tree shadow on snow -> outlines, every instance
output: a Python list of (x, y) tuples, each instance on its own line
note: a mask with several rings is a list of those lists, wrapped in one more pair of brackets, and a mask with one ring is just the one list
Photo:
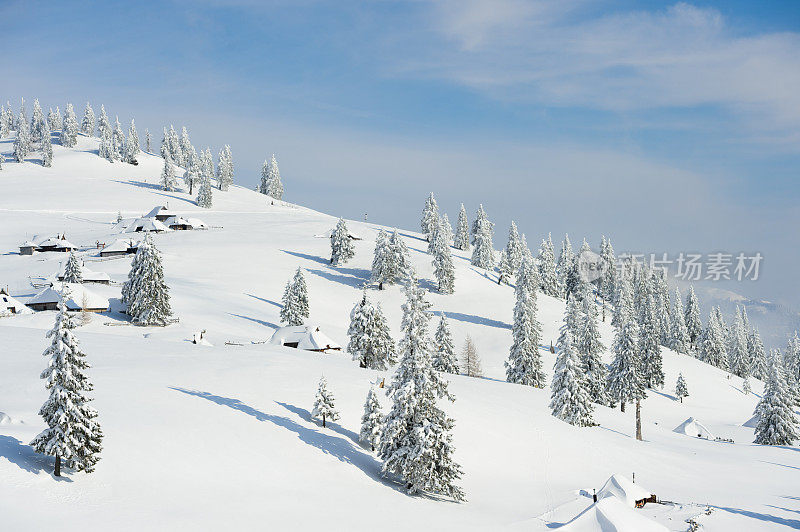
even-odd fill
[[(361, 289), (364, 285), (369, 283), (370, 274), (367, 270), (348, 268), (341, 268), (329, 271), (316, 269), (309, 269), (308, 272), (328, 280), (340, 283), (349, 286)], [(362, 275), (354, 275), (354, 273), (359, 273)]]
[(715, 506), (713, 505), (710, 507), (723, 511), (743, 516), (762, 521), (774, 523), (796, 529), (800, 529), (800, 520), (783, 518), (773, 515), (736, 508)]
[(10, 436), (0, 435), (0, 457), (6, 458), (10, 462), (26, 472), (37, 474), (44, 473), (50, 474), (56, 480), (66, 482), (73, 482), (69, 477), (56, 477), (52, 475), (55, 462), (54, 457), (44, 455), (36, 453), (30, 446), (22, 444), (20, 440)]
[(679, 400), (678, 399), (677, 397), (667, 393), (661, 392), (658, 391), (651, 388), (648, 388), (647, 390), (666, 398), (675, 401)]
[(285, 253), (296, 257), (301, 258), (315, 262), (325, 265), (330, 265), (330, 260), (322, 257), (317, 256), (299, 252), (286, 250), (280, 250)]
[(272, 305), (282, 309), (283, 305), (274, 301), (270, 300), (251, 294), (246, 294), (247, 296)]
[(800, 471), (800, 467), (788, 465), (775, 462), (760, 460), (758, 461), (764, 463), (765, 463), (782, 467), (793, 469)]
[(257, 323), (261, 325), (275, 329), (279, 329), (280, 326), (270, 322), (251, 317), (233, 313), (227, 313), (230, 315), (239, 318)]
[(416, 236), (411, 234), (400, 231), (398, 231), (398, 235), (406, 238), (418, 240), (427, 243), (427, 240), (421, 237)]
[[(319, 421), (312, 419), (311, 414), (308, 410), (289, 404), (275, 401), (277, 404), (295, 414), (302, 419), (310, 423), (317, 423), (321, 428), (321, 421)], [(359, 435), (353, 431), (349, 430), (334, 422), (326, 421), (326, 428), (329, 428), (334, 431), (347, 438), (357, 445), (359, 445)]]
[[(470, 314), (455, 312), (444, 311), (445, 316), (448, 318), (465, 322), (510, 330), (512, 326), (503, 322)], [(433, 311), (433, 315), (440, 317), (443, 311)]]
[[(397, 483), (380, 476), (381, 465), (375, 457), (363, 451), (344, 438), (330, 434), (324, 429), (319, 430), (306, 427), (286, 417), (266, 413), (243, 403), (238, 399), (219, 396), (206, 392), (175, 387), (168, 388), (189, 395), (201, 398), (246, 414), (253, 417), (262, 422), (269, 422), (296, 434), (301, 441), (320, 450), (325, 454), (330, 455), (342, 462), (350, 464), (358, 468), (366, 475), (376, 481), (397, 491), (404, 492)], [(277, 403), (293, 412), (307, 412), (293, 406)]]

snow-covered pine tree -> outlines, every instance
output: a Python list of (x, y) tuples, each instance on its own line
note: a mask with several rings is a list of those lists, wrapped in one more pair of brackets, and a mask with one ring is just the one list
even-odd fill
[(355, 256), (355, 248), (350, 236), (344, 219), (340, 218), (330, 238), (331, 242), (331, 256), (330, 263), (335, 266), (345, 263)]
[(559, 281), (557, 273), (554, 250), (551, 236), (549, 232), (547, 239), (543, 239), (539, 253), (539, 257), (538, 266), (542, 292), (547, 295), (554, 297), (560, 297), (561, 293)]
[(29, 132), (29, 126), (26, 118), (25, 120), (21, 113), (17, 129), (16, 136), (13, 148), (13, 154), (15, 162), (23, 162), (30, 152), (32, 148), (31, 138)]
[(574, 252), (568, 234), (565, 234), (565, 238), (562, 242), (562, 245), (556, 267), (557, 271), (561, 297), (566, 296), (566, 288), (567, 278), (571, 269), (574, 267)]
[(188, 158), (190, 154), (194, 149), (190, 140), (188, 132), (185, 126), (183, 126), (179, 143), (181, 151), (182, 158), (178, 165), (185, 167), (189, 164), (190, 160)]
[(675, 391), (676, 391), (676, 395), (680, 400), (681, 404), (684, 398), (689, 396), (688, 387), (682, 373), (679, 373), (678, 379), (677, 379)]
[(402, 338), (399, 346), (400, 362), (387, 392), (392, 401), (392, 407), (386, 418), (380, 439), (379, 456), (383, 461), (382, 474), (397, 474), (406, 484), (407, 489), (410, 494), (428, 491), (448, 495), (457, 500), (465, 500), (464, 492), (455, 483), (462, 474), (460, 466), (453, 461), (452, 431), (454, 423), (437, 405), (437, 399), (446, 398), (452, 401), (454, 397), (447, 392), (447, 384), (433, 368), (430, 341), (428, 337), (429, 304), (424, 298), (424, 293), (412, 273), (405, 288), (407, 302), (403, 305)]
[(47, 119), (47, 122), (51, 132), (55, 132), (61, 130), (63, 126), (63, 119), (60, 113), (60, 109), (57, 107), (55, 111), (51, 108), (50, 108)]
[(182, 151), (179, 137), (175, 130), (173, 125), (171, 123), (166, 139), (169, 152), (171, 160), (176, 161), (177, 164), (180, 164), (183, 159), (183, 155)]
[(669, 289), (667, 284), (664, 270), (660, 268), (651, 270), (651, 278), (652, 292), (655, 306), (654, 310), (656, 319), (658, 323), (660, 331), (660, 336), (659, 341), (662, 346), (669, 347), (672, 341), (672, 330), (673, 326), (671, 318), (670, 310)]
[(453, 231), (452, 226), (449, 221), (448, 213), (443, 213), (439, 219), (439, 229), (440, 233), (439, 237), (444, 240), (445, 244), (449, 247), (453, 240)]
[(792, 445), (800, 436), (798, 429), (798, 421), (793, 409), (793, 402), (792, 393), (788, 388), (784, 377), (782, 365), (774, 354), (771, 356), (769, 377), (766, 383), (764, 392), (754, 412), (758, 418), (758, 423), (755, 430), (755, 439), (754, 443), (764, 445)]
[(96, 120), (94, 112), (88, 100), (87, 102), (81, 124), (81, 132), (87, 136), (93, 136), (95, 130), (95, 126)]
[(594, 425), (592, 417), (593, 405), (588, 388), (588, 384), (583, 374), (583, 368), (573, 343), (571, 332), (566, 328), (564, 336), (554, 368), (554, 373), (551, 388), (551, 397), (550, 408), (554, 416), (570, 424), (581, 427)]
[(434, 369), (447, 373), (455, 374), (459, 373), (458, 359), (455, 353), (455, 347), (446, 317), (443, 312), (434, 337), (434, 346), (433, 365)]
[(73, 251), (70, 251), (68, 259), (64, 269), (63, 282), (68, 283), (83, 283), (82, 265)]
[(47, 167), (52, 167), (53, 161), (53, 151), (50, 127), (48, 121), (43, 121), (40, 127), (41, 131), (41, 141), (40, 141), (42, 157), (42, 166)]
[(586, 253), (591, 251), (590, 247), (585, 239), (584, 239), (577, 255), (573, 255), (572, 263), (564, 266), (567, 268), (565, 276), (565, 297), (581, 297), (587, 292), (582, 285), (585, 283), (579, 269), (579, 257)]
[(112, 147), (115, 151), (117, 160), (125, 161), (125, 136), (118, 118), (118, 116), (115, 116), (115, 122), (111, 137), (112, 143)]
[(482, 367), (480, 358), (473, 340), (468, 334), (462, 351), (461, 358), (462, 362), (463, 374), (470, 377), (482, 377)]
[(132, 119), (124, 150), (125, 156), (125, 161), (132, 164), (137, 160), (137, 157), (140, 150), (140, 143), (137, 130), (136, 130), (134, 118)]
[(473, 226), (473, 243), (474, 247), (471, 261), (472, 265), (488, 270), (493, 270), (496, 262), (495, 251), (493, 247), (493, 230), (494, 224), (488, 220), (482, 205), (479, 206)]
[(462, 202), (457, 221), (457, 226), (454, 241), (454, 247), (465, 251), (470, 249), (470, 242), (469, 225), (466, 210)]
[(509, 234), (507, 243), (505, 250), (512, 272), (516, 272), (520, 267), (523, 256), (523, 249), (522, 244), (516, 223), (512, 220), (509, 230)]
[(359, 435), (359, 441), (370, 446), (371, 451), (375, 451), (377, 443), (378, 444), (383, 424), (383, 416), (381, 412), (379, 400), (374, 386), (371, 386), (368, 392), (364, 406), (364, 412), (361, 419), (361, 427)]
[(713, 309), (710, 313), (707, 326), (702, 335), (701, 355), (701, 359), (707, 363), (718, 368), (725, 370), (729, 370), (725, 334), (723, 330), (723, 326), (719, 321), (719, 317)]
[(768, 367), (765, 349), (758, 330), (754, 330), (751, 331), (749, 340), (752, 364), (750, 373), (756, 378), (762, 380), (766, 380), (768, 373)]
[(426, 240), (430, 240), (431, 235), (438, 223), (439, 217), (438, 206), (432, 191), (427, 199), (422, 213), (421, 226), (423, 234), (426, 236)]
[(685, 314), (682, 300), (679, 288), (676, 287), (675, 296), (671, 310), (671, 341), (669, 347), (679, 353), (688, 353), (690, 341), (685, 319)]
[(750, 375), (750, 371), (752, 364), (751, 355), (748, 349), (748, 343), (746, 327), (744, 323), (744, 318), (742, 314), (741, 309), (737, 306), (734, 322), (728, 347), (729, 366), (732, 373), (740, 377), (745, 378)]
[(168, 154), (164, 160), (164, 164), (161, 175), (161, 184), (164, 191), (175, 191), (177, 187), (177, 182), (175, 178), (175, 172), (174, 167), (170, 158)]
[(107, 115), (103, 104), (101, 104), (101, 111), (97, 121), (97, 127), (101, 137), (104, 134), (108, 135), (110, 140), (112, 129)]
[(100, 141), (99, 145), (98, 154), (100, 157), (105, 159), (110, 162), (114, 163), (114, 153), (112, 149), (110, 136), (103, 131), (100, 131)]
[(498, 265), (498, 284), (504, 284), (502, 283), (510, 284), (513, 273), (513, 269), (511, 264), (511, 260), (508, 253), (506, 249), (500, 250), (500, 259)]
[(584, 369), (587, 382), (587, 388), (591, 401), (600, 404), (608, 404), (609, 400), (607, 396), (606, 385), (608, 381), (608, 373), (606, 365), (602, 360), (602, 354), (605, 348), (601, 341), (601, 337), (598, 327), (598, 309), (592, 297), (585, 296), (580, 299), (581, 311), (573, 339), (574, 345)]
[(312, 418), (321, 419), (323, 427), (326, 427), (326, 422), (329, 421), (333, 422), (339, 419), (339, 414), (335, 407), (335, 402), (333, 394), (327, 389), (327, 381), (323, 375), (319, 382), (318, 389), (316, 393), (313, 408), (311, 414)]
[(655, 309), (655, 301), (652, 293), (646, 300), (642, 315), (643, 316), (639, 331), (638, 355), (641, 361), (641, 375), (644, 386), (653, 389), (664, 386), (664, 377), (660, 344), (660, 328)]
[(788, 382), (797, 385), (798, 391), (800, 394), (800, 340), (799, 339), (796, 330), (789, 340), (783, 358), (783, 362)]
[(347, 350), (351, 355), (353, 360), (358, 361), (360, 367), (379, 370), (386, 370), (390, 364), (394, 364), (396, 358), (395, 345), (390, 335), (387, 322), (379, 306), (373, 306), (369, 301), (364, 293), (360, 302), (355, 305), (350, 314), (350, 325), (348, 329), (349, 341)]
[(196, 201), (197, 205), (203, 208), (211, 208), (213, 201), (213, 189), (210, 178), (207, 174), (203, 174)]
[[(609, 369), (609, 376), (608, 391), (611, 399), (620, 403), (621, 410), (624, 411), (625, 403), (639, 399), (644, 398), (644, 383), (640, 372), (641, 361), (637, 351), (638, 338), (639, 334), (637, 322), (631, 311), (623, 311), (620, 315), (615, 337), (613, 349), (615, 356)], [(630, 301), (631, 297), (629, 283), (623, 283), (621, 298), (625, 301)]]
[(5, 106), (0, 106), (0, 138), (4, 138), (9, 136), (11, 129), (8, 122), (7, 113)]
[(148, 153), (152, 153), (152, 140), (151, 135), (148, 128), (146, 128), (145, 131), (145, 151)]
[(454, 292), (455, 270), (449, 244), (440, 223), (439, 223), (432, 240), (434, 244), (433, 255), (433, 260), (434, 274), (437, 280), (437, 287), (440, 294), (451, 294)]
[(217, 175), (220, 190), (226, 191), (233, 182), (234, 172), (234, 168), (231, 150), (229, 145), (225, 145), (220, 151), (218, 162)]
[(545, 385), (545, 375), (542, 369), (542, 363), (541, 356), (538, 350), (541, 339), (541, 326), (536, 317), (536, 289), (538, 282), (532, 261), (526, 258), (523, 262), (518, 273), (515, 291), (516, 301), (514, 309), (514, 322), (512, 326), (512, 343), (508, 360), (505, 364), (508, 382), (541, 388)]
[(377, 234), (371, 273), (371, 279), (378, 284), (380, 290), (384, 290), (384, 283), (392, 283), (397, 275), (397, 267), (393, 262), (394, 254), (390, 246), (389, 237), (385, 230), (381, 229)]
[(278, 165), (275, 155), (273, 153), (268, 168), (265, 193), (274, 199), (281, 200), (284, 192), (284, 188), (282, 182)]
[(103, 434), (97, 419), (97, 412), (88, 404), (91, 400), (86, 393), (94, 388), (85, 373), (89, 366), (73, 332), (77, 326), (67, 312), (65, 301), (66, 295), (62, 292), (58, 305), (58, 311), (54, 326), (47, 334), (52, 343), (42, 354), (50, 359), (48, 366), (41, 374), (41, 378), (46, 380), (46, 387), (51, 393), (39, 412), (47, 426), (30, 444), (36, 452), (55, 457), (55, 476), (60, 476), (61, 461), (78, 471), (92, 472), (99, 459)]
[(280, 321), (288, 326), (295, 326), (302, 325), (305, 318), (309, 318), (309, 306), (307, 286), (301, 268), (298, 267), (293, 277), (286, 285), (282, 299), (282, 308), (280, 312)]
[(32, 140), (35, 144), (41, 141), (42, 133), (42, 129), (45, 119), (41, 106), (37, 98), (34, 101), (30, 131)]
[(145, 326), (165, 326), (170, 322), (172, 315), (170, 303), (169, 289), (165, 281), (162, 262), (160, 253), (156, 248), (149, 233), (138, 247), (128, 278), (122, 290), (123, 302), (127, 304), (127, 311), (134, 323)]
[(743, 378), (742, 390), (744, 394), (745, 395), (749, 395), (751, 392), (751, 384), (750, 386), (748, 375)]
[(693, 286), (690, 286), (686, 301), (685, 318), (685, 322), (689, 339), (689, 344), (694, 351), (700, 351), (700, 337), (703, 329), (700, 319), (700, 314), (698, 301), (694, 291)]
[(200, 181), (201, 177), (200, 165), (201, 166), (200, 160), (193, 146), (190, 146), (186, 160), (186, 168), (183, 177), (184, 181), (189, 189), (189, 195), (193, 194), (194, 185)]
[(262, 165), (261, 175), (261, 179), (259, 185), (259, 190), (258, 188), (259, 193), (266, 195), (267, 194), (269, 178), (269, 162), (265, 159)]
[(60, 136), (60, 142), (62, 146), (71, 148), (76, 146), (79, 127), (72, 103), (68, 103), (66, 107), (63, 126)]

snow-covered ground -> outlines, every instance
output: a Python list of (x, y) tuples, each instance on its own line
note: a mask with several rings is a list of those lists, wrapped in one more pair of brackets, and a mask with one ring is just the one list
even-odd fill
[[(435, 313), (447, 312), (458, 348), (469, 333), (482, 359), (485, 378), (449, 377), (456, 402), (443, 407), (456, 421), (454, 441), (468, 501), (460, 504), (409, 495), (379, 474), (380, 461), (356, 443), (362, 407), (370, 382), (392, 374), (359, 369), (346, 353), (320, 354), (264, 344), (278, 324), (282, 289), (299, 265), (306, 271), (312, 322), (344, 346), (350, 312), (368, 278), (377, 225), (349, 220), (350, 231), (360, 236), (354, 260), (339, 268), (329, 266), (329, 241), (325, 237), (337, 218), (296, 205), (268, 201), (266, 197), (238, 186), (215, 194), (212, 210), (199, 209), (187, 193), (161, 191), (157, 183), (164, 162), (158, 157), (141, 154), (139, 166), (111, 164), (96, 155), (97, 140), (81, 137), (75, 150), (54, 146), (54, 167), (6, 161), (0, 174), (0, 284), (22, 300), (36, 292), (32, 285), (57, 273), (64, 254), (17, 255), (19, 243), (60, 233), (79, 246), (87, 267), (121, 283), (127, 276), (131, 256), (99, 260), (95, 242), (114, 242), (117, 211), (132, 219), (163, 203), (176, 213), (202, 218), (212, 229), (155, 235), (179, 323), (165, 328), (132, 327), (116, 312), (95, 315), (76, 331), (90, 362), (96, 408), (105, 434), (103, 456), (94, 473), (52, 477), (52, 459), (34, 454), (26, 444), (44, 427), (37, 413), (47, 394), (39, 375), (44, 366), (45, 331), (53, 324), (53, 311), (0, 318), (0, 417), (0, 515), (3, 529), (196, 529), (291, 529), (376, 530), (551, 529), (585, 515), (568, 526), (575, 530), (599, 529), (620, 510), (610, 504), (590, 510), (592, 489), (599, 490), (612, 474), (635, 475), (636, 482), (669, 503), (632, 511), (672, 530), (687, 530), (685, 519), (695, 516), (707, 531), (800, 529), (800, 448), (753, 446), (753, 429), (740, 426), (751, 417), (763, 384), (754, 380), (752, 395), (743, 395), (741, 380), (686, 356), (664, 350), (665, 390), (651, 393), (643, 403), (644, 443), (633, 439), (633, 407), (625, 413), (601, 407), (594, 416), (601, 426), (577, 429), (549, 415), (549, 392), (506, 383), (503, 365), (511, 342), (513, 290), (471, 266), (466, 253), (455, 251), (456, 293), (437, 295), (426, 244), (417, 232), (400, 228)], [(564, 302), (539, 294), (539, 319), (543, 325), (545, 367), (551, 376), (554, 356), (545, 348), (556, 339)], [(321, 374), (325, 374), (342, 418), (325, 429), (309, 418), (314, 395)], [(396, 285), (381, 292), (370, 286), (367, 296), (381, 303), (397, 339), (404, 296)], [(727, 443), (697, 438), (672, 430), (691, 417)], [(90, 286), (118, 308), (119, 284)], [(691, 392), (681, 405), (674, 396), (674, 384), (681, 371)], [(193, 345), (189, 340), (201, 329), (212, 346)], [(605, 344), (610, 346), (613, 332), (609, 322), (600, 324)], [(0, 153), (10, 154), (11, 141), (2, 139)], [(505, 231), (497, 231), (495, 247), (504, 243)], [(619, 522), (635, 530), (635, 521), (621, 517)], [(538, 242), (542, 235), (528, 235), (528, 242)]]

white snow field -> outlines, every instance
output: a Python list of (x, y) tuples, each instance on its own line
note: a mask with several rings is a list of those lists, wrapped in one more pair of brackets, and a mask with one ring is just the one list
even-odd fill
[[(52, 477), (53, 458), (35, 454), (27, 444), (44, 426), (37, 412), (48, 394), (39, 375), (45, 366), (46, 330), (53, 326), (53, 310), (0, 318), (0, 478), (0, 530), (221, 530), (259, 529), (392, 530), (551, 530), (566, 524), (568, 530), (687, 530), (692, 516), (708, 531), (800, 529), (800, 448), (754, 446), (753, 429), (741, 425), (751, 417), (763, 384), (753, 380), (751, 395), (743, 395), (741, 380), (684, 355), (664, 350), (665, 390), (650, 393), (642, 405), (644, 442), (634, 440), (634, 407), (625, 412), (599, 407), (594, 416), (600, 427), (575, 428), (549, 415), (549, 391), (505, 383), (504, 363), (511, 341), (513, 290), (472, 267), (465, 253), (453, 250), (457, 273), (455, 295), (437, 295), (425, 243), (418, 233), (400, 228), (435, 313), (447, 312), (458, 349), (470, 334), (482, 359), (485, 378), (448, 377), (457, 402), (442, 405), (455, 420), (455, 458), (464, 469), (465, 504), (406, 494), (401, 485), (380, 476), (380, 461), (356, 442), (362, 408), (370, 383), (392, 374), (360, 369), (345, 352), (323, 354), (265, 344), (279, 324), (280, 299), (285, 285), (298, 266), (305, 269), (311, 307), (309, 320), (340, 345), (346, 345), (349, 314), (368, 278), (377, 225), (348, 221), (349, 229), (360, 236), (354, 260), (339, 268), (329, 267), (329, 239), (319, 238), (333, 227), (337, 218), (299, 206), (281, 203), (241, 187), (215, 193), (212, 210), (199, 209), (185, 192), (161, 192), (157, 183), (163, 164), (159, 157), (141, 154), (139, 166), (107, 162), (96, 155), (97, 140), (80, 137), (76, 149), (56, 147), (53, 168), (10, 162), (11, 141), (3, 138), (0, 149), (7, 157), (0, 174), (0, 284), (24, 301), (38, 291), (32, 286), (55, 274), (66, 255), (55, 253), (17, 254), (19, 244), (61, 233), (78, 246), (89, 269), (108, 273), (116, 284), (126, 279), (131, 256), (99, 260), (94, 242), (114, 243), (117, 211), (133, 219), (164, 203), (180, 215), (200, 218), (213, 227), (206, 231), (181, 231), (155, 235), (179, 323), (163, 328), (131, 327), (119, 312), (120, 284), (91, 285), (91, 290), (111, 300), (111, 312), (93, 315), (75, 331), (90, 362), (94, 401), (105, 436), (96, 472)], [(618, 497), (606, 498), (593, 507), (591, 495), (616, 472), (668, 502), (635, 509)], [(545, 368), (551, 377), (554, 358), (546, 348), (556, 337), (565, 303), (539, 294)], [(324, 429), (309, 416), (320, 375), (325, 374), (342, 419)], [(381, 303), (397, 340), (404, 297), (397, 285), (382, 291), (370, 286), (367, 297)], [(692, 416), (712, 433), (734, 444), (689, 437), (672, 430)], [(674, 397), (674, 384), (681, 371), (691, 393), (682, 404)], [(613, 331), (608, 321), (601, 324), (605, 345), (611, 345)], [(210, 346), (191, 344), (192, 336), (202, 329)], [(495, 247), (505, 244), (506, 228), (496, 228)], [(539, 234), (526, 235), (533, 245), (549, 230), (543, 226)], [(284, 181), (291, 197), (291, 177)]]

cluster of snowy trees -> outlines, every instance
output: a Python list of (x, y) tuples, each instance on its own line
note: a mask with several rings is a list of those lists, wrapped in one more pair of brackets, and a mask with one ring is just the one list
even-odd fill
[(281, 200), (284, 192), (284, 190), (275, 154), (273, 154), (269, 162), (265, 160), (262, 167), (262, 175), (259, 188), (259, 192), (268, 196), (274, 199)]
[(309, 306), (307, 286), (301, 268), (298, 267), (293, 277), (286, 285), (282, 299), (283, 306), (280, 312), (280, 321), (288, 326), (295, 326), (302, 325), (305, 319), (309, 317)]
[(170, 303), (169, 289), (165, 280), (161, 256), (153, 241), (152, 236), (148, 233), (144, 240), (140, 243), (132, 262), (128, 277), (122, 288), (122, 302), (126, 307), (128, 313), (134, 323), (145, 326), (164, 326), (171, 322), (173, 314)]

